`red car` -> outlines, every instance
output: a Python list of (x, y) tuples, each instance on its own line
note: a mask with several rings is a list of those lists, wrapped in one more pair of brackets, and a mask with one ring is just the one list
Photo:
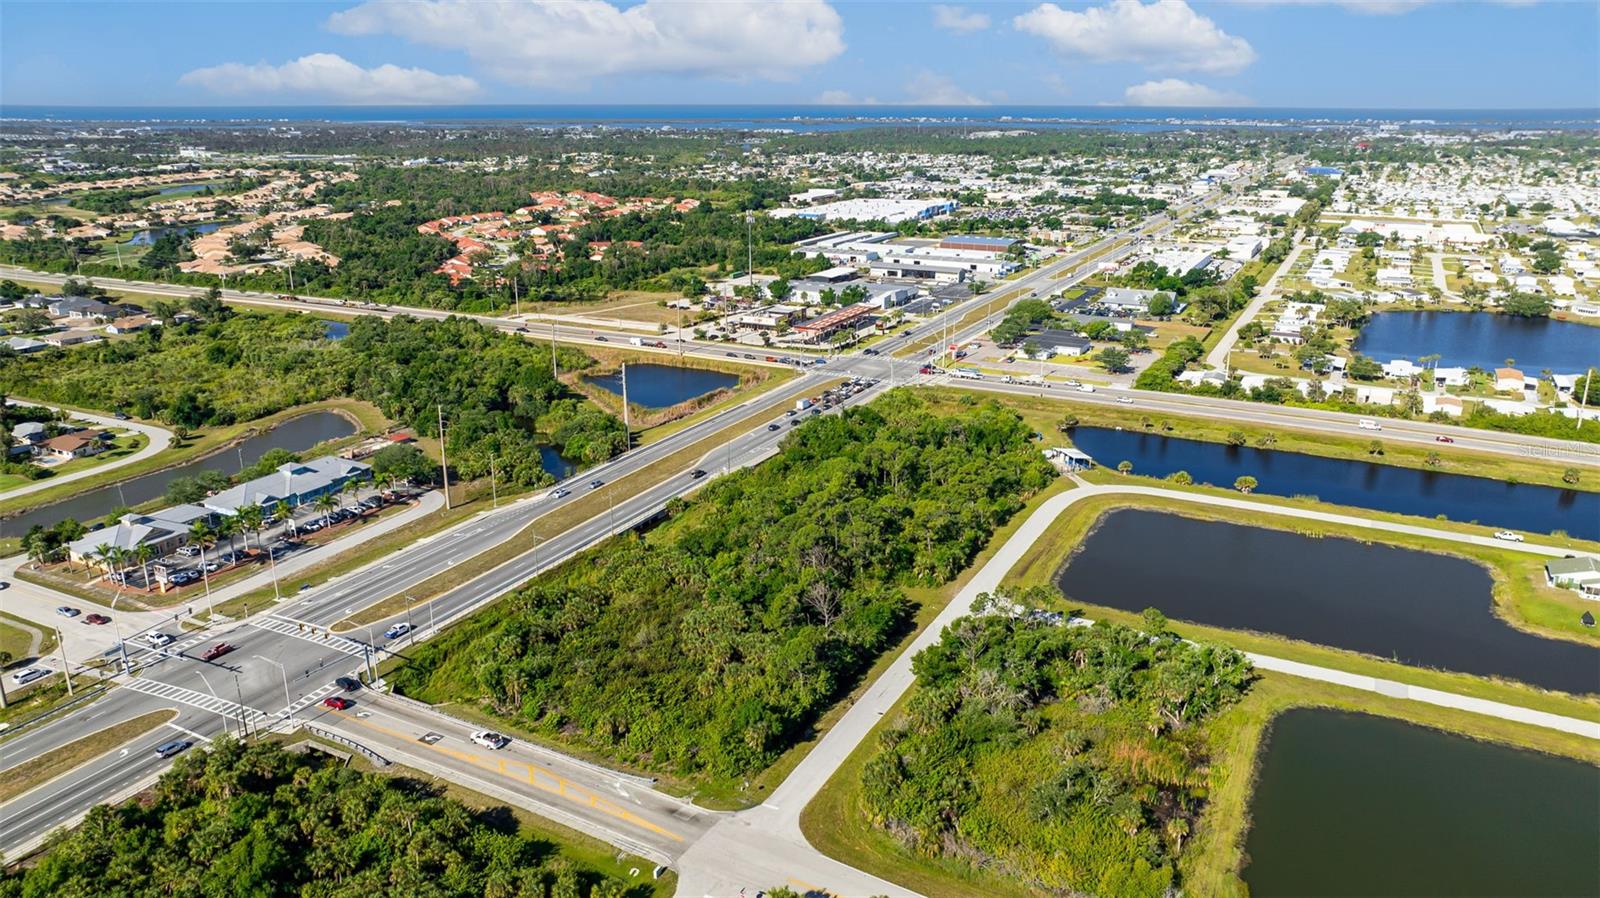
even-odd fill
[(1452, 437), (1446, 436), (1436, 436), (1436, 442), (1443, 443), (1453, 443), (1454, 441)]
[(323, 707), (341, 711), (346, 710), (353, 706), (354, 702), (346, 698), (335, 696), (331, 696), (324, 699), (322, 703)]
[(97, 625), (103, 625), (110, 622), (110, 617), (101, 614), (95, 613), (85, 616), (83, 623)]
[(202, 661), (212, 661), (234, 650), (236, 648), (230, 644), (224, 642), (216, 644), (205, 650), (200, 656)]

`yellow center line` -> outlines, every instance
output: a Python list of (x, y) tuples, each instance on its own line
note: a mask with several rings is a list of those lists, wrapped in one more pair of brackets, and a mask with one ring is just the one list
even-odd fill
[[(540, 789), (576, 801), (586, 796), (588, 805), (609, 815), (680, 842), (686, 841), (682, 836), (640, 817), (628, 810), (602, 798), (589, 790), (548, 771), (537, 768), (524, 762), (512, 760), (508, 763), (525, 767), (527, 771), (526, 782)], [(509, 778), (516, 778), (507, 769), (508, 759), (498, 758), (495, 765), (472, 753), (460, 751), (436, 744), (423, 743), (430, 749), (487, 770), (495, 771)], [(408, 742), (415, 741), (416, 737), (341, 711), (329, 709), (339, 717)], [(554, 787), (538, 782), (534, 773), (542, 774), (554, 783)], [(569, 786), (577, 793), (576, 797), (567, 793)]]

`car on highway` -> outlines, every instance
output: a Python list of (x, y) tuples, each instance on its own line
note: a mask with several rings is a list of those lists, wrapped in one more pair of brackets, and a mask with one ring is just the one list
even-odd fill
[(8, 589), (10, 585), (9, 581), (0, 580), (0, 590)]
[(10, 679), (15, 686), (21, 686), (47, 676), (51, 672), (48, 668), (30, 667), (10, 674)]
[(60, 606), (55, 609), (57, 614), (64, 617), (73, 618), (78, 616), (82, 613), (79, 609), (68, 606)]
[(335, 679), (334, 684), (335, 685), (347, 692), (359, 690), (362, 687), (360, 681), (353, 677), (343, 676)]
[(1116, 398), (1117, 403), (1128, 404), (1132, 404), (1134, 400), (1130, 397), (1124, 396), (1120, 396)]
[(83, 623), (93, 625), (103, 625), (110, 622), (111, 619), (108, 616), (96, 613), (91, 613), (85, 617)]
[(329, 696), (322, 701), (322, 706), (330, 709), (342, 711), (353, 707), (354, 702), (349, 699), (337, 696)]
[(1453, 438), (1448, 436), (1440, 435), (1435, 438), (1436, 442), (1449, 444), (1455, 442)]
[(174, 637), (168, 634), (158, 631), (152, 631), (142, 636), (145, 642), (154, 647), (162, 647), (174, 641)]
[(113, 417), (118, 420), (124, 420), (122, 421), (130, 420), (130, 417), (125, 412), (119, 411), (113, 412)]
[(570, 491), (564, 488), (556, 488), (550, 493), (550, 497), (555, 500), (562, 499), (570, 495)]
[(204, 661), (212, 661), (235, 650), (235, 646), (225, 642), (221, 642), (213, 645), (200, 654), (200, 658)]
[(485, 730), (473, 732), (471, 736), (473, 742), (483, 747), (493, 750), (499, 750), (510, 744), (511, 740), (507, 737), (494, 731)]
[(600, 336), (596, 336), (595, 340), (599, 342), (609, 342), (608, 338), (602, 335)]
[(154, 750), (156, 755), (163, 759), (169, 759), (193, 746), (192, 741), (184, 739), (178, 739), (163, 744), (159, 746)]
[(588, 482), (588, 489), (593, 490), (597, 489), (605, 483), (602, 479), (596, 478)]
[(1504, 530), (1494, 532), (1494, 537), (1503, 541), (1518, 542), (1524, 542), (1525, 538), (1522, 535), (1512, 531)]
[(778, 423), (775, 422), (767, 424), (766, 428), (767, 431), (770, 432), (778, 431), (782, 426)]
[(689, 473), (691, 478), (697, 480), (707, 476), (707, 472), (702, 469), (695, 469)]
[(389, 639), (395, 639), (405, 635), (413, 629), (412, 624), (403, 622), (393, 625), (384, 631), (383, 635)]

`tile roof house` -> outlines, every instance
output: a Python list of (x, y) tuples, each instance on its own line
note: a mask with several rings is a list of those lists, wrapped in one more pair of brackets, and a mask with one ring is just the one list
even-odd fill
[(109, 434), (96, 430), (84, 430), (58, 436), (44, 441), (38, 445), (42, 454), (64, 459), (72, 459), (92, 456), (104, 450)]

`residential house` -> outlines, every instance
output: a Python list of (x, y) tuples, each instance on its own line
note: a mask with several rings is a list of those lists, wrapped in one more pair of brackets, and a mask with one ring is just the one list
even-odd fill
[(1584, 597), (1600, 600), (1600, 561), (1590, 556), (1550, 559), (1545, 565), (1547, 583), (1552, 586), (1576, 590)]
[(45, 440), (37, 445), (39, 454), (64, 460), (89, 457), (104, 451), (112, 435), (96, 430), (82, 430)]
[(1525, 385), (1525, 378), (1523, 373), (1518, 369), (1507, 367), (1500, 367), (1495, 369), (1495, 390), (1500, 391), (1509, 391), (1522, 392)]

